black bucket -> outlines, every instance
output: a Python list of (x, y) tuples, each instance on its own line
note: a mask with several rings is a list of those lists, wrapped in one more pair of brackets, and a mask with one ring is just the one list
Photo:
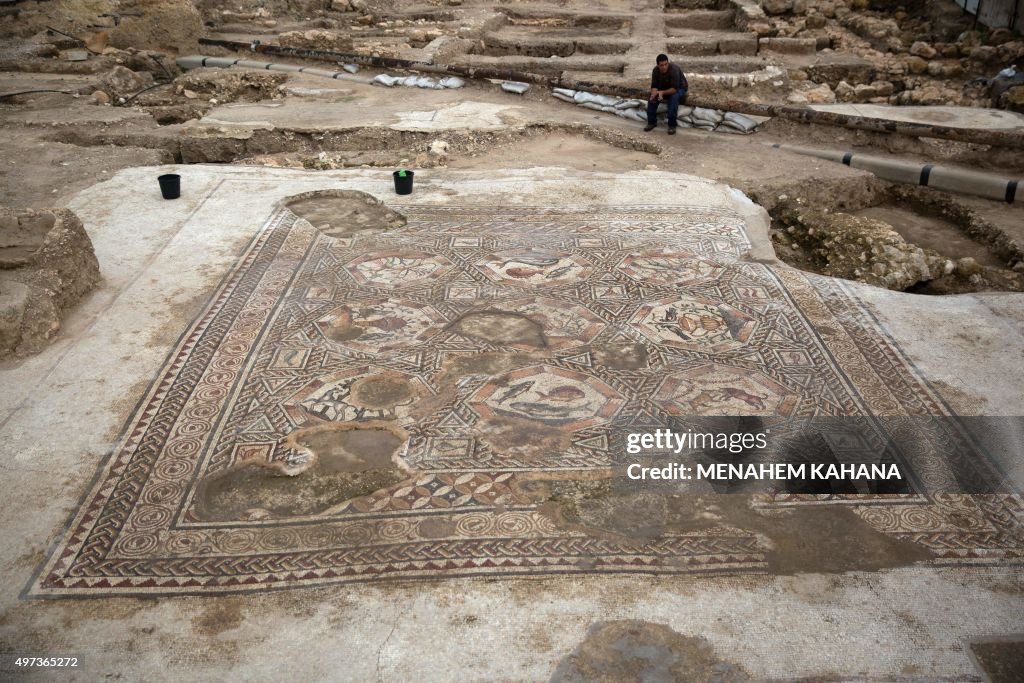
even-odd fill
[(395, 171), (393, 174), (396, 193), (400, 195), (407, 195), (412, 193), (414, 172), (406, 169), (404, 177), (400, 175), (400, 171)]
[(161, 193), (164, 199), (168, 200), (180, 197), (180, 175), (176, 174), (166, 174), (158, 177)]

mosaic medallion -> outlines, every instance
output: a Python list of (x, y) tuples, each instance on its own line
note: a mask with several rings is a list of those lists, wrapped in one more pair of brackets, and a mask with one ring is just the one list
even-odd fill
[(654, 342), (697, 351), (718, 352), (746, 345), (757, 324), (752, 317), (725, 303), (688, 297), (678, 298), (667, 298), (644, 304), (630, 321)]
[(477, 267), (490, 279), (498, 283), (515, 284), (532, 287), (546, 287), (581, 281), (588, 276), (591, 269), (580, 257), (570, 253), (529, 248), (504, 251), (491, 254), (481, 261)]
[(581, 373), (545, 366), (533, 366), (512, 372), (486, 385), (475, 394), (468, 404), (483, 417), (504, 416), (522, 418), (560, 427), (566, 430), (576, 430), (604, 423), (614, 416), (623, 403), (621, 396), (605, 383)]
[(363, 367), (342, 372), (313, 380), (283, 403), (283, 408), (297, 426), (319, 421), (338, 422), (357, 420), (393, 420), (407, 417), (416, 398), (430, 394), (419, 379), (400, 372)]
[(441, 330), (446, 322), (429, 304), (383, 299), (372, 303), (342, 306), (317, 321), (316, 325), (325, 338), (337, 344), (366, 352), (388, 351), (418, 344)]
[(751, 416), (792, 416), (799, 398), (785, 389), (782, 385), (761, 373), (711, 364), (671, 375), (665, 379), (656, 392), (653, 400), (671, 414), (692, 416), (699, 415)]
[(357, 284), (388, 288), (397, 288), (439, 278), (452, 266), (447, 260), (435, 254), (413, 251), (395, 250), (382, 253), (371, 253), (356, 258), (345, 267)]
[(604, 329), (604, 321), (585, 306), (543, 297), (527, 297), (496, 302), (487, 307), (471, 311), (461, 316), (448, 326), (448, 330), (465, 338), (496, 346), (507, 346), (526, 349), (533, 348), (544, 348), (558, 350), (589, 343)]
[(639, 282), (681, 286), (713, 278), (723, 269), (717, 263), (686, 250), (676, 249), (660, 249), (643, 251), (626, 256), (619, 265), (619, 270)]

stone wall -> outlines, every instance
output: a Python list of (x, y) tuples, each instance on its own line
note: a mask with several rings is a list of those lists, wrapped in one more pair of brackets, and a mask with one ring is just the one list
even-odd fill
[(0, 207), (0, 357), (35, 353), (44, 348), (60, 329), (61, 321), (68, 309), (78, 303), (100, 280), (100, 272), (91, 241), (78, 217), (68, 209), (56, 209), (15, 211), (6, 207)]

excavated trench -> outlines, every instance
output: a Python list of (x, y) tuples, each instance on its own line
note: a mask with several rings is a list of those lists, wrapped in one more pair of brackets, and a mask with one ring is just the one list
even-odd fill
[(656, 142), (580, 123), (539, 123), (505, 131), (446, 131), (442, 136), (435, 132), (402, 131), (371, 126), (340, 131), (313, 132), (278, 129), (270, 130), (254, 130), (238, 137), (207, 135), (185, 136), (152, 131), (98, 130), (81, 127), (63, 129), (48, 137), (50, 141), (81, 146), (125, 146), (166, 150), (172, 157), (174, 163), (243, 163), (258, 157), (291, 154), (301, 156), (305, 168), (330, 168), (320, 162), (334, 154), (356, 158), (379, 157), (380, 164), (364, 161), (350, 165), (391, 165), (401, 157), (426, 152), (432, 142), (441, 137), (447, 142), (451, 153), (469, 150), (480, 152), (511, 141), (555, 133), (577, 134), (625, 150), (661, 154), (662, 148)]
[(804, 270), (910, 293), (938, 295), (986, 291), (1024, 291), (1024, 253), (1000, 226), (985, 218), (957, 197), (928, 189), (874, 181), (872, 190), (864, 193), (818, 192), (813, 198), (801, 195), (802, 188), (778, 195), (778, 200), (765, 203), (773, 222), (771, 235), (777, 256), (787, 264)]

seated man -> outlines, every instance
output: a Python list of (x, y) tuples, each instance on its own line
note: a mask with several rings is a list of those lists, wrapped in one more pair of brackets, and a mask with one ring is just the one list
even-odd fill
[(685, 100), (688, 88), (688, 83), (680, 68), (670, 62), (666, 54), (659, 54), (656, 59), (656, 66), (652, 72), (651, 89), (647, 109), (647, 118), (648, 124), (644, 129), (645, 133), (653, 130), (657, 124), (657, 112), (660, 102), (666, 102), (668, 111), (668, 134), (675, 134), (677, 125), (677, 115), (680, 102)]

